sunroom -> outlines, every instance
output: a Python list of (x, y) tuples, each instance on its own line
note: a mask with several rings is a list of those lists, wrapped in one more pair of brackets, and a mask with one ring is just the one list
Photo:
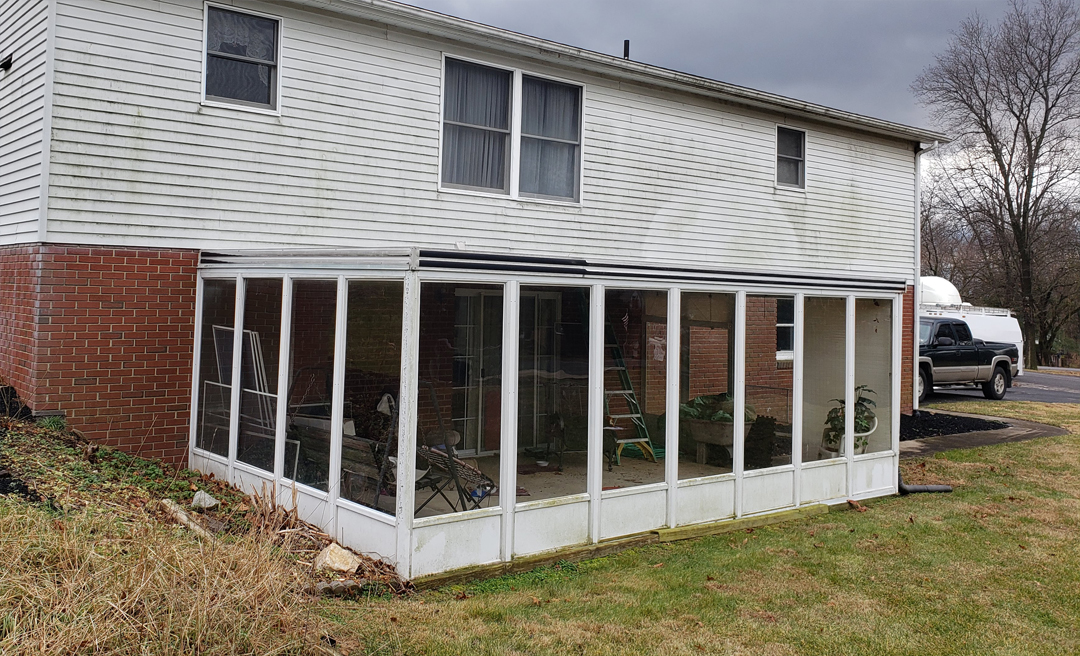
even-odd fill
[(203, 253), (199, 277), (191, 425), (190, 465), (251, 491), (266, 487), (348, 547), (391, 562), (409, 578), (611, 540), (663, 528), (719, 521), (848, 498), (863, 498), (895, 493), (899, 435), (902, 281), (661, 268), (576, 260), (414, 250)]

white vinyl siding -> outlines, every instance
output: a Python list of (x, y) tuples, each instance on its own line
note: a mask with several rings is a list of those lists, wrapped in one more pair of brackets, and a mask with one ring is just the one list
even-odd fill
[(0, 0), (0, 59), (13, 55), (12, 67), (7, 72), (0, 72), (0, 245), (31, 242), (38, 240), (38, 221), (41, 204), (45, 115), (48, 0)]
[[(243, 7), (281, 16), (281, 116), (251, 114), (200, 105), (203, 4), (186, 0), (59, 0), (49, 239), (74, 243), (227, 249), (285, 247), (379, 247), (412, 246), (578, 257), (596, 260), (732, 270), (835, 272), (846, 276), (903, 279), (911, 278), (914, 242), (914, 158), (911, 144), (806, 123), (807, 191), (798, 195), (775, 188), (775, 115), (547, 66), (514, 60), (397, 32), (382, 26), (261, 3), (245, 3)], [(580, 205), (439, 191), (440, 85), (444, 52), (585, 85)]]

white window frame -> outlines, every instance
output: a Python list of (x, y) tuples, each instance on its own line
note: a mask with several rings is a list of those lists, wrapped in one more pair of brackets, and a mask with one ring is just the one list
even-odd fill
[[(803, 129), (794, 127), (788, 125), (776, 124), (774, 132), (774, 184), (779, 189), (794, 191), (805, 191), (806, 187), (807, 161), (807, 131)], [(801, 160), (802, 165), (801, 169), (800, 182), (796, 185), (779, 181), (779, 160), (782, 158), (792, 160), (796, 159), (779, 153), (779, 134), (781, 129), (802, 134), (802, 156)]]
[[(584, 159), (585, 147), (584, 128), (586, 108), (586, 85), (582, 82), (451, 53), (443, 52), (440, 87), (439, 120), (439, 138), (437, 182), (439, 192), (523, 201), (545, 204), (578, 207), (582, 206), (584, 175)], [(444, 127), (446, 84), (446, 59), (453, 59), (512, 73), (510, 107), (510, 137), (508, 181), (509, 193), (461, 186), (448, 186), (443, 183), (442, 171), (444, 140)], [(580, 88), (580, 102), (576, 198), (572, 199), (548, 196), (524, 195), (519, 191), (522, 111), (522, 76), (534, 77)]]
[[(202, 66), (200, 81), (200, 105), (205, 106), (226, 108), (273, 116), (281, 116), (282, 47), (284, 23), (282, 17), (214, 2), (205, 2), (203, 15)], [(232, 100), (214, 97), (208, 98), (206, 94), (206, 80), (208, 72), (208, 47), (209, 11), (211, 7), (222, 10), (251, 15), (277, 22), (275, 50), (275, 69), (274, 82), (271, 88), (273, 107), (267, 107), (238, 100)]]
[[(792, 344), (794, 348), (795, 326), (794, 305), (795, 301), (794, 297), (777, 297), (778, 300), (791, 300), (793, 304), (793, 314), (791, 323), (781, 323), (779, 320), (779, 311), (777, 311), (777, 321), (776, 328), (789, 327), (792, 329)], [(784, 350), (776, 349), (776, 361), (794, 361), (794, 349), (788, 350)]]

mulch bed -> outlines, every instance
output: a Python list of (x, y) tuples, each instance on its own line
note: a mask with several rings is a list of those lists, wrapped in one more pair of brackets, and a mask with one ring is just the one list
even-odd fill
[(929, 437), (958, 434), (979, 431), (997, 430), (1010, 426), (1003, 422), (924, 411), (916, 411), (911, 415), (901, 415), (900, 422), (900, 441), (906, 441)]

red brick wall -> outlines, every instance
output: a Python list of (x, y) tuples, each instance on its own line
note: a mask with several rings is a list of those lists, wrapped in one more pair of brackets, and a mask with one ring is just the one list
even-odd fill
[[(71, 425), (93, 438), (150, 457), (179, 462), (186, 459), (193, 344), (197, 251), (101, 248), (59, 245), (37, 245), (3, 251), (0, 267), (5, 280), (14, 270), (21, 296), (12, 312), (2, 305), (0, 320), (14, 321), (17, 337), (0, 341), (0, 374), (13, 382), (35, 413), (62, 411)], [(26, 306), (32, 305), (33, 332), (26, 335)], [(31, 357), (25, 357), (28, 342), (31, 346)], [(29, 369), (29, 380), (21, 362)]]
[(36, 389), (32, 365), (34, 358), (34, 314), (36, 279), (39, 258), (36, 245), (0, 249), (0, 383), (14, 386), (24, 402), (32, 397)]
[(793, 395), (793, 371), (791, 361), (778, 361), (776, 356), (777, 336), (777, 298), (747, 295), (746, 300), (746, 342), (745, 365), (746, 403), (752, 406), (758, 414), (775, 418), (782, 424), (790, 424)]
[(910, 414), (913, 409), (913, 397), (914, 327), (914, 297), (913, 286), (908, 285), (903, 298), (902, 325), (902, 353), (901, 376), (901, 413)]

